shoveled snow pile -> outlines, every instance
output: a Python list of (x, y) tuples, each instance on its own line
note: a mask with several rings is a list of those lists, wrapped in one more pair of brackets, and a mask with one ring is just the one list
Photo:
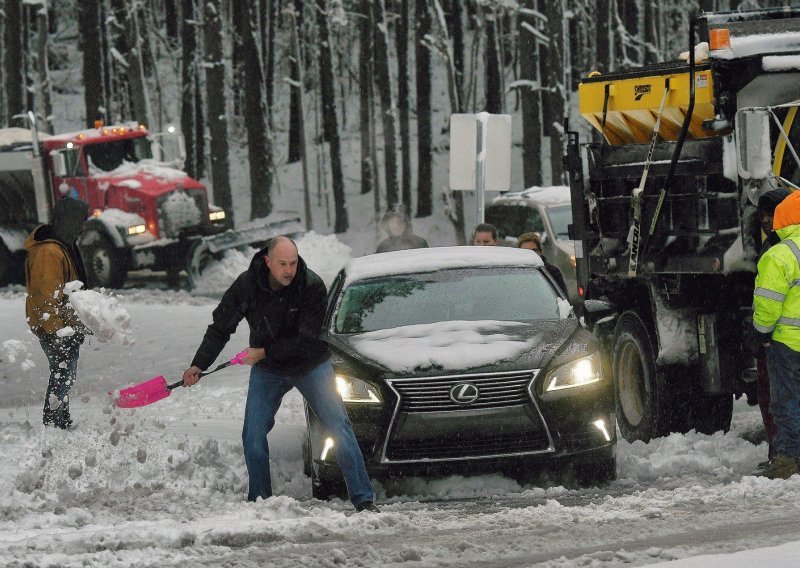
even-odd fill
[[(320, 276), (329, 287), (337, 273), (351, 259), (351, 248), (339, 241), (335, 235), (322, 235), (311, 231), (296, 239), (299, 253), (309, 268)], [(232, 249), (224, 252), (221, 259), (210, 264), (196, 281), (193, 290), (195, 294), (219, 295), (224, 292), (236, 278), (240, 274), (248, 269), (252, 259), (258, 250), (250, 246), (242, 249)]]
[(32, 356), (30, 342), (14, 339), (9, 339), (2, 342), (2, 351), (0, 351), (0, 361), (5, 360), (14, 365), (19, 360), (20, 369), (26, 372), (36, 367), (35, 363), (31, 360)]
[(128, 346), (134, 342), (131, 326), (130, 316), (125, 308), (119, 305), (118, 300), (108, 292), (103, 293), (95, 290), (82, 290), (83, 283), (77, 281), (66, 283), (65, 292), (69, 297), (70, 303), (83, 324), (92, 331), (93, 335), (102, 342), (106, 343), (112, 341)]

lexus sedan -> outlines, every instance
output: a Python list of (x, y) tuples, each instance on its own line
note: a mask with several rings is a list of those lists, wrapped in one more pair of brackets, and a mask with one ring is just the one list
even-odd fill
[[(534, 479), (543, 470), (569, 469), (582, 485), (615, 479), (616, 467), (612, 381), (604, 373), (598, 342), (579, 323), (566, 300), (544, 270), (539, 255), (527, 250), (498, 247), (443, 247), (384, 253), (354, 259), (340, 272), (331, 287), (326, 322), (337, 384), (371, 476), (381, 479), (408, 476), (468, 475), (495, 472), (523, 480)], [(322, 499), (343, 493), (343, 481), (334, 456), (335, 440), (328, 436), (311, 410), (306, 406), (307, 429), (303, 447), (305, 472), (312, 478), (313, 496)]]

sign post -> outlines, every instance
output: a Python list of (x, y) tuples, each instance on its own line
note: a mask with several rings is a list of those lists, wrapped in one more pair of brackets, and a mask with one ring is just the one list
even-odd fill
[(450, 118), (450, 190), (476, 191), (476, 225), (484, 222), (485, 204), (485, 191), (510, 191), (511, 137), (511, 115), (493, 115), (485, 112), (477, 114), (452, 114)]

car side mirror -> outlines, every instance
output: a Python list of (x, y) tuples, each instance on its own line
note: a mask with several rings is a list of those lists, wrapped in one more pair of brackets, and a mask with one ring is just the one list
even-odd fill
[(768, 109), (756, 108), (750, 108), (737, 111), (736, 127), (737, 168), (739, 176), (744, 179), (765, 179), (770, 176), (772, 161), (772, 151), (770, 139), (770, 127), (771, 113)]

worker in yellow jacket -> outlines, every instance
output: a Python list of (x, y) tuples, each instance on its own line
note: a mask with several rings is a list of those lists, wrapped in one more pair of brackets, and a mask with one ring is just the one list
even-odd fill
[(793, 192), (776, 207), (772, 226), (782, 241), (766, 251), (759, 262), (754, 294), (754, 325), (760, 336), (760, 340), (765, 345), (771, 397), (770, 408), (776, 427), (774, 445), (776, 454), (763, 473), (767, 477), (785, 479), (797, 473), (800, 456), (800, 192)]
[(89, 207), (86, 202), (65, 196), (54, 205), (51, 223), (38, 226), (25, 241), (27, 256), (25, 269), (27, 293), (26, 300), (26, 313), (28, 325), (39, 340), (49, 364), (50, 375), (44, 403), (43, 422), (46, 426), (52, 424), (61, 429), (67, 429), (72, 423), (69, 410), (69, 392), (76, 379), (79, 349), (88, 331), (74, 312), (64, 291), (65, 285), (72, 280), (86, 282), (84, 267), (76, 243), (88, 214)]

